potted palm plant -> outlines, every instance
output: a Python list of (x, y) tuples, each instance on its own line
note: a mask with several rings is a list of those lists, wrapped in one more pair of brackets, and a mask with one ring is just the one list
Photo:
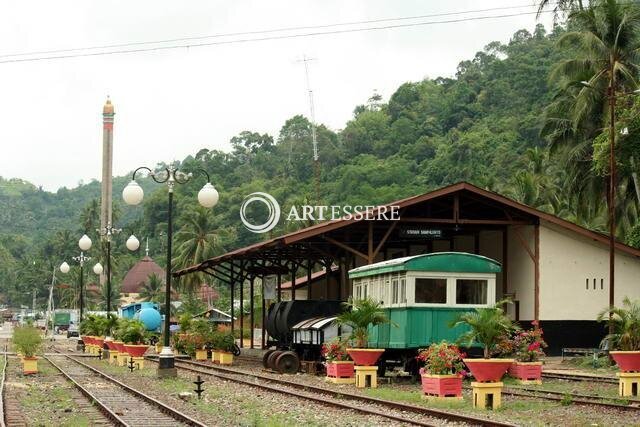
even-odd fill
[(606, 319), (608, 325), (613, 332), (607, 335), (605, 338), (609, 348), (612, 349), (609, 353), (622, 372), (640, 372), (640, 300), (635, 300), (625, 297), (623, 300), (623, 307), (614, 307), (604, 309), (598, 316), (598, 320), (602, 321)]
[(135, 319), (133, 320), (129, 320), (124, 327), (120, 335), (120, 339), (124, 342), (124, 350), (132, 357), (142, 357), (149, 347), (145, 342), (146, 340), (146, 329), (144, 325), (141, 321)]
[(329, 342), (323, 344), (321, 352), (326, 361), (326, 368), (327, 380), (336, 383), (351, 383), (355, 381), (354, 376), (354, 362), (350, 360), (346, 350), (346, 341), (337, 337)]
[(521, 330), (515, 331), (513, 339), (511, 341), (516, 361), (509, 367), (509, 375), (520, 380), (521, 383), (541, 383), (542, 363), (539, 359), (544, 355), (543, 348), (548, 347), (543, 338), (543, 330), (539, 326), (538, 321), (532, 322), (534, 328), (527, 331)]
[(36, 354), (42, 346), (42, 338), (38, 329), (32, 326), (16, 327), (13, 334), (13, 344), (16, 351), (23, 355), (23, 372), (25, 375), (30, 374), (34, 374), (38, 372), (37, 359)]
[(462, 398), (462, 381), (467, 372), (464, 369), (463, 358), (467, 356), (455, 345), (443, 341), (439, 344), (435, 343), (431, 344), (429, 348), (420, 350), (417, 357), (418, 362), (424, 366), (420, 370), (423, 393), (427, 396), (442, 398), (454, 397), (455, 398)]
[(480, 344), (483, 348), (483, 358), (475, 359), (462, 359), (478, 382), (498, 382), (514, 361), (513, 359), (491, 358), (491, 354), (495, 354), (497, 346), (504, 338), (509, 336), (514, 327), (512, 322), (506, 315), (500, 306), (508, 301), (501, 301), (490, 307), (479, 307), (474, 310), (460, 314), (452, 323), (453, 327), (463, 326), (469, 329), (461, 335), (458, 342), (469, 347), (476, 343)]
[(351, 299), (345, 303), (346, 310), (337, 317), (335, 321), (337, 325), (350, 327), (352, 331), (350, 337), (353, 347), (345, 349), (356, 365), (370, 366), (375, 365), (380, 356), (384, 353), (384, 349), (378, 349), (368, 348), (369, 327), (389, 323), (389, 320), (381, 307), (380, 303), (368, 298), (356, 300)]
[(211, 346), (212, 342), (212, 336), (214, 329), (214, 327), (212, 323), (205, 319), (198, 319), (191, 322), (191, 338), (194, 344), (195, 359), (199, 361), (207, 360), (207, 348)]

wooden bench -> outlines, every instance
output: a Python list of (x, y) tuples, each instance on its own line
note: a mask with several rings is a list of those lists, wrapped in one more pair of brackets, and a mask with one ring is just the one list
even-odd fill
[(562, 348), (562, 361), (566, 360), (565, 359), (565, 355), (570, 354), (574, 355), (579, 354), (587, 356), (592, 354), (594, 359), (597, 360), (598, 356), (607, 352), (597, 348)]

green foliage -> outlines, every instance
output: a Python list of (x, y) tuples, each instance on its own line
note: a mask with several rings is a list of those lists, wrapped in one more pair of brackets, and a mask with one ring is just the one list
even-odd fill
[(112, 315), (109, 319), (105, 316), (89, 314), (81, 321), (79, 327), (79, 331), (81, 335), (94, 336), (106, 336), (110, 329), (115, 326), (115, 320)]
[(640, 351), (640, 300), (632, 300), (628, 297), (623, 298), (623, 307), (617, 307), (607, 308), (599, 313), (597, 320), (602, 321), (606, 320), (607, 324), (612, 328), (613, 332), (604, 338), (609, 342), (611, 350), (632, 351)]
[(148, 336), (145, 326), (140, 320), (132, 319), (120, 318), (117, 323), (117, 327), (114, 334), (114, 338), (127, 344), (142, 344), (147, 340)]
[(235, 347), (235, 339), (233, 335), (230, 331), (216, 331), (214, 335), (213, 348), (220, 351), (227, 352), (232, 352)]
[(368, 341), (368, 326), (375, 326), (389, 322), (389, 320), (381, 307), (380, 303), (369, 298), (355, 300), (349, 298), (349, 302), (343, 303), (345, 311), (336, 318), (335, 323), (342, 326), (348, 326), (352, 328), (350, 339), (353, 340), (355, 348), (366, 348)]
[(192, 316), (189, 314), (184, 314), (180, 316), (178, 323), (180, 328), (180, 332), (182, 333), (186, 333), (190, 331), (192, 320)]
[(30, 326), (19, 326), (14, 329), (12, 340), (15, 350), (20, 353), (25, 357), (34, 357), (40, 349), (42, 345), (42, 337), (40, 332), (37, 328)]
[(508, 301), (499, 301), (494, 306), (477, 308), (472, 311), (461, 313), (452, 323), (451, 327), (465, 326), (469, 329), (459, 337), (458, 342), (467, 346), (471, 346), (475, 343), (479, 343), (483, 346), (485, 358), (490, 358), (491, 354), (502, 340), (510, 334), (513, 328), (513, 323), (506, 315), (504, 311), (500, 306)]

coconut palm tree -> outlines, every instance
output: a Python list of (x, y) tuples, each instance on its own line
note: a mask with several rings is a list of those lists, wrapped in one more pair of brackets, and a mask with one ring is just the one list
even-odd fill
[[(171, 261), (176, 268), (185, 268), (203, 261), (213, 256), (218, 242), (218, 237), (210, 210), (202, 207), (196, 207), (186, 212), (182, 217), (183, 227), (175, 234), (176, 244), (176, 257)], [(202, 273), (194, 273), (180, 278), (179, 284), (186, 290), (190, 292), (196, 290), (206, 279)]]
[(151, 301), (156, 302), (160, 304), (164, 304), (165, 294), (165, 289), (164, 280), (155, 274), (149, 274), (148, 279), (141, 288), (140, 297), (143, 301)]
[[(595, 150), (608, 151), (608, 132), (611, 122), (611, 107), (609, 100), (624, 91), (636, 88), (638, 83), (637, 78), (640, 67), (640, 8), (637, 4), (615, 0), (592, 1), (588, 8), (577, 8), (569, 13), (569, 27), (576, 30), (565, 33), (558, 41), (559, 46), (567, 49), (571, 56), (555, 65), (549, 77), (558, 90), (553, 102), (545, 110), (545, 123), (541, 133), (549, 140), (552, 150), (557, 150), (562, 154), (567, 167), (566, 180), (570, 184), (569, 190), (579, 198), (578, 203), (599, 204), (610, 201), (607, 196), (610, 185), (593, 171), (597, 165)], [(627, 186), (632, 174), (625, 174), (616, 186)], [(600, 175), (610, 175), (610, 170), (601, 168)], [(606, 130), (604, 141), (601, 135)]]

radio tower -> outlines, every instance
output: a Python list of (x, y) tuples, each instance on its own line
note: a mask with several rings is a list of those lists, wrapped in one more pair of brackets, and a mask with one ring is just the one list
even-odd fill
[(304, 63), (306, 81), (309, 98), (311, 121), (311, 125), (313, 149), (314, 173), (316, 202), (320, 205), (320, 165), (318, 152), (316, 128), (314, 102), (313, 97), (313, 93), (310, 84), (308, 65), (309, 62), (315, 60), (315, 58), (308, 58), (303, 54), (303, 59), (299, 61)]

